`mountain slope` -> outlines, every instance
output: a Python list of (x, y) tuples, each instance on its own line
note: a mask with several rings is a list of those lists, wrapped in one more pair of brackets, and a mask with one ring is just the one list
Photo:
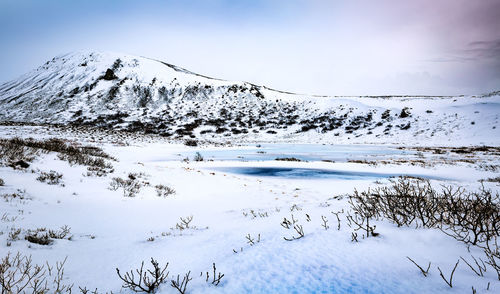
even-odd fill
[(225, 81), (200, 75), (167, 63), (146, 58), (111, 53), (84, 52), (69, 54), (57, 57), (31, 72), (0, 86), (0, 120), (39, 123), (54, 123), (91, 126), (154, 133), (173, 138), (198, 138), (246, 141), (272, 140), (343, 143), (347, 142), (370, 143), (458, 144), (498, 144), (500, 135), (497, 127), (500, 113), (500, 97), (498, 92), (489, 95), (464, 97), (325, 97), (301, 95), (277, 91), (250, 83)]

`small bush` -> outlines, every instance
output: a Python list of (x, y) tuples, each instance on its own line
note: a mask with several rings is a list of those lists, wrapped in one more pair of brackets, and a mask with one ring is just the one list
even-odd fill
[(174, 288), (181, 294), (185, 294), (186, 292), (187, 284), (193, 279), (191, 278), (190, 277), (190, 271), (187, 271), (189, 272), (184, 275), (182, 280), (180, 280), (180, 275), (177, 275), (177, 279), (175, 280), (172, 279), (170, 285)]
[(188, 139), (189, 140), (185, 140), (184, 144), (187, 146), (195, 147), (199, 145), (198, 144), (196, 140)]
[(68, 226), (64, 226), (59, 230), (48, 230), (45, 228), (38, 228), (34, 230), (28, 230), (26, 233), (25, 238), (28, 242), (43, 245), (49, 245), (53, 243), (54, 239), (66, 239), (70, 240), (72, 236), (69, 236), (70, 232), (70, 228)]
[(127, 197), (135, 197), (140, 191), (141, 185), (137, 181), (130, 179), (124, 179), (117, 177), (116, 177), (112, 179), (112, 181), (109, 187), (113, 190), (117, 190), (119, 186), (120, 187), (123, 188), (123, 195)]
[(25, 238), (28, 242), (37, 244), (42, 245), (49, 245), (53, 243), (53, 240), (49, 238), (48, 233), (46, 232), (36, 231), (34, 232), (29, 232), (25, 237)]
[(21, 229), (15, 229), (13, 227), (9, 233), (8, 238), (9, 241), (15, 241), (19, 240), (19, 236), (21, 232)]
[(0, 279), (1, 293), (71, 293), (73, 285), (68, 285), (63, 282), (64, 278), (64, 266), (66, 259), (61, 262), (56, 262), (55, 267), (48, 264), (37, 265), (32, 262), (31, 256), (25, 256), (18, 253), (14, 255), (9, 254), (0, 260)]
[(37, 178), (38, 181), (46, 183), (50, 185), (56, 185), (61, 183), (61, 180), (63, 175), (52, 170), (49, 172), (41, 172), (41, 173)]
[(8, 194), (4, 194), (0, 195), (0, 197), (4, 198), (5, 201), (10, 201), (14, 199), (21, 200), (29, 199), (31, 198), (27, 196), (25, 190), (20, 190), (19, 188), (16, 192)]
[[(144, 262), (142, 262), (140, 268), (129, 272), (127, 272), (123, 275), (121, 274), (119, 269), (117, 267), (116, 270), (117, 274), (123, 282), (122, 288), (127, 288), (135, 292), (154, 293), (156, 292), (161, 284), (166, 282), (167, 277), (168, 279), (169, 271), (166, 272), (169, 262), (162, 268), (157, 261), (151, 258), (151, 264), (153, 265), (153, 269), (149, 270), (144, 270)], [(136, 272), (137, 276), (134, 276)]]
[(486, 181), (491, 182), (493, 182), (500, 183), (500, 176), (498, 177), (490, 178), (486, 179)]
[(50, 230), (48, 231), (49, 235), (50, 238), (55, 239), (66, 239), (66, 237), (69, 241), (71, 239), (70, 232), (70, 227), (66, 225), (62, 227), (58, 231)]
[(202, 155), (198, 152), (197, 151), (193, 159), (193, 160), (199, 162), (204, 161), (204, 159)]
[(156, 185), (155, 187), (158, 197), (166, 197), (170, 195), (174, 194), (177, 192), (172, 188), (170, 187), (165, 185), (159, 184), (160, 185)]
[[(220, 283), (222, 279), (225, 275), (220, 272), (219, 271), (216, 275), (216, 266), (214, 262), (213, 265), (213, 272), (211, 284), (215, 286), (218, 286)], [(206, 273), (206, 282), (209, 282), (210, 275), (208, 271)], [(260, 234), (259, 237), (260, 239)]]
[(145, 175), (141, 173), (129, 173), (127, 178), (125, 179), (117, 177), (112, 178), (112, 180), (110, 184), (109, 189), (115, 191), (120, 188), (123, 188), (123, 195), (127, 197), (135, 197), (139, 193), (142, 186), (149, 184), (145, 182), (140, 182), (139, 179), (144, 177)]
[(5, 184), (4, 180), (1, 178), (0, 179), (0, 186), (4, 186)]
[(43, 245), (49, 245), (53, 243), (53, 240), (51, 239), (50, 238), (46, 228), (38, 228), (34, 230), (28, 230), (25, 235), (25, 240), (29, 241), (27, 242)]
[(275, 158), (275, 161), (289, 161), (298, 162), (302, 162), (303, 160), (293, 157), (285, 157), (281, 158)]
[(196, 227), (194, 226), (190, 226), (191, 221), (192, 223), (193, 217), (194, 216), (189, 216), (185, 218), (180, 217), (180, 222), (176, 224), (176, 229), (178, 229), (181, 231), (187, 229), (196, 229)]

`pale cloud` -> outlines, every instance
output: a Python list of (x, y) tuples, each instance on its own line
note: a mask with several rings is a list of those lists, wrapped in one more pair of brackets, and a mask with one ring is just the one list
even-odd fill
[(0, 81), (11, 79), (61, 53), (78, 50), (105, 50), (151, 57), (173, 63), (199, 73), (231, 80), (242, 80), (290, 91), (333, 95), (430, 94), (442, 95), (480, 93), (498, 89), (500, 73), (500, 22), (495, 14), (500, 8), (500, 1), (432, 0), (410, 1), (384, 0), (323, 1), (319, 0), (231, 1), (227, 0), (185, 1), (20, 1), (4, 1), (0, 6), (0, 35), (3, 45), (0, 49), (0, 59), (3, 69), (0, 75)]

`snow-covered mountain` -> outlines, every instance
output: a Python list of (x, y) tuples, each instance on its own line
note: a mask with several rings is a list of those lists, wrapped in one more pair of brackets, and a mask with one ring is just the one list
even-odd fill
[(79, 52), (55, 57), (40, 67), (12, 81), (0, 85), (0, 121), (85, 125), (158, 134), (174, 138), (197, 138), (248, 141), (269, 140), (344, 143), (348, 142), (367, 143), (460, 144), (499, 144), (500, 91), (486, 95), (451, 97), (422, 97), (408, 96), (386, 97), (330, 97), (294, 94), (275, 90), (245, 82), (233, 82), (207, 77), (167, 63), (146, 58), (110, 53), (83, 53)]

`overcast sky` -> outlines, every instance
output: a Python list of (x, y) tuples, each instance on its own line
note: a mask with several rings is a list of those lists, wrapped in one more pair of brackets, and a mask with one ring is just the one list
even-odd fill
[(323, 1), (319, 0), (225, 0), (125, 1), (0, 0), (0, 82), (11, 80), (59, 54), (82, 50), (111, 51), (155, 58), (210, 76), (232, 80), (243, 80), (279, 89), (303, 93), (334, 95), (428, 94), (433, 95), (476, 94), (500, 89), (500, 0), (376, 0)]

